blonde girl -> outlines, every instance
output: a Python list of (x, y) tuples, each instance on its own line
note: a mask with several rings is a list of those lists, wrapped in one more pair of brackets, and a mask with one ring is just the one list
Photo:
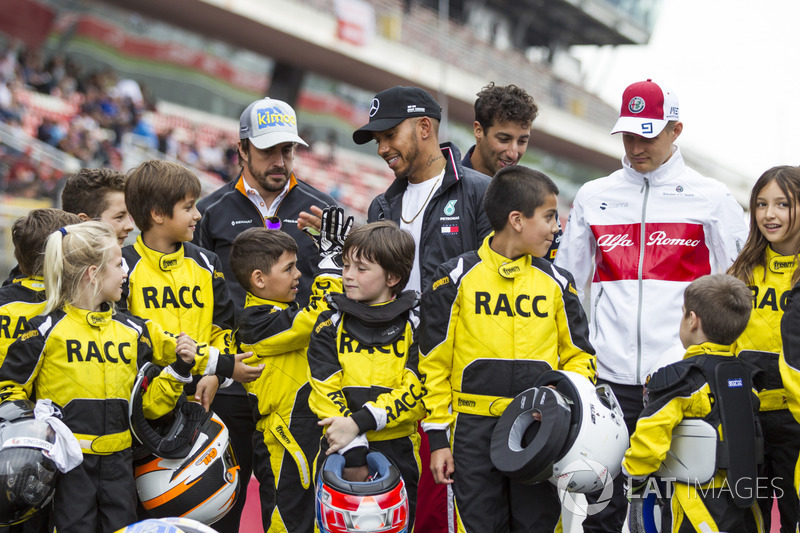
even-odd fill
[(754, 296), (751, 318), (745, 331), (733, 346), (733, 352), (764, 370), (764, 387), (759, 391), (761, 424), (765, 442), (765, 455), (758, 501), (764, 520), (765, 531), (769, 531), (773, 497), (778, 501), (782, 531), (794, 531), (798, 518), (798, 497), (793, 485), (795, 468), (800, 452), (800, 426), (789, 411), (786, 394), (779, 370), (779, 358), (783, 345), (780, 327), (781, 321), (788, 304), (790, 291), (800, 277), (800, 271), (797, 267), (800, 248), (800, 224), (797, 219), (800, 196), (800, 168), (791, 166), (776, 166), (764, 172), (754, 185), (750, 199), (750, 232), (744, 247), (728, 272), (748, 284)]
[(53, 507), (53, 519), (58, 533), (101, 531), (114, 531), (136, 521), (136, 497), (131, 454), (131, 437), (128, 418), (128, 403), (139, 365), (150, 360), (173, 362), (150, 384), (145, 399), (145, 411), (152, 419), (171, 410), (190, 377), (196, 346), (185, 334), (176, 338), (166, 334), (152, 323), (114, 310), (114, 302), (120, 298), (125, 274), (119, 245), (112, 226), (101, 222), (86, 222), (61, 228), (48, 238), (45, 251), (44, 272), (47, 300), (44, 314), (29, 320), (29, 330), (12, 344), (0, 369), (0, 400), (27, 399), (49, 399), (62, 408), (63, 420), (79, 441), (83, 454), (82, 463), (58, 477)]

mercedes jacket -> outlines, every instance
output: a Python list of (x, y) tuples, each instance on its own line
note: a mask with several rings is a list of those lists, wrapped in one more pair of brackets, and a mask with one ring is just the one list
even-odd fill
[[(198, 202), (198, 208), (203, 215), (195, 232), (194, 243), (217, 254), (221, 260), (223, 270), (237, 313), (243, 308), (245, 301), (245, 290), (238, 283), (230, 267), (230, 251), (234, 240), (239, 233), (251, 227), (265, 227), (265, 223), (258, 209), (246, 195), (243, 182), (244, 177), (240, 174), (239, 178), (223, 186)], [(299, 213), (303, 211), (309, 212), (310, 206), (316, 206), (322, 209), (337, 204), (332, 197), (299, 180), (292, 174), (290, 178), (290, 189), (278, 207), (276, 214), (281, 220), (281, 230), (293, 237), (298, 245), (298, 257), (297, 266), (302, 274), (297, 299), (298, 305), (303, 306), (307, 303), (311, 293), (311, 285), (315, 276), (319, 259), (317, 247), (313, 240), (297, 227)]]
[(12, 282), (0, 288), (0, 365), (9, 347), (14, 340), (27, 330), (28, 320), (42, 313), (46, 305), (46, 299), (44, 282), (41, 277), (23, 277), (15, 277)]
[[(588, 340), (588, 326), (570, 274), (543, 259), (526, 255), (512, 261), (491, 250), (489, 236), (478, 251), (470, 252), (449, 261), (439, 268), (431, 290), (423, 295), (421, 312), (420, 345), (421, 357), (419, 367), (428, 392), (424, 401), (428, 414), (422, 424), (429, 437), (432, 450), (446, 447), (448, 443), (445, 433), (461, 408), (480, 409), (482, 400), (487, 399), (487, 407), (497, 399), (512, 398), (531, 387), (540, 374), (550, 369), (574, 371), (594, 381), (595, 374), (594, 351)], [(499, 416), (501, 412), (490, 413), (488, 408), (485, 416)]]
[(162, 328), (176, 335), (182, 332), (187, 334), (198, 344), (200, 360), (196, 370), (206, 375), (218, 374), (228, 378), (232, 376), (234, 364), (231, 329), (234, 321), (233, 307), (221, 268), (220, 260), (215, 254), (189, 243), (183, 243), (176, 252), (166, 254), (147, 248), (140, 235), (134, 244), (122, 248), (123, 263), (128, 275), (123, 287), (123, 293), (118, 305), (132, 314), (157, 322)]
[[(462, 167), (461, 156), (456, 146), (450, 143), (443, 143), (441, 149), (446, 161), (445, 173), (440, 187), (436, 192), (425, 209), (419, 246), (421, 287), (423, 293), (429, 289), (436, 268), (446, 261), (468, 251), (476, 250), (484, 237), (490, 233), (491, 227), (483, 209), (483, 196), (490, 182), (490, 178), (476, 171)], [(377, 195), (368, 209), (368, 222), (391, 220), (400, 225), (403, 195), (408, 185), (408, 179), (397, 177), (384, 194)]]
[(590, 339), (598, 355), (598, 377), (615, 383), (626, 384), (642, 384), (661, 354), (680, 344), (678, 336), (684, 290), (691, 281), (703, 275), (727, 270), (742, 248), (748, 233), (742, 209), (722, 183), (702, 176), (685, 165), (679, 150), (676, 146), (671, 158), (653, 172), (642, 174), (634, 170), (624, 157), (622, 169), (606, 177), (586, 183), (578, 191), (555, 263), (573, 274), (580, 298), (584, 301), (584, 289), (591, 281), (590, 314)]
[(753, 268), (751, 289), (754, 296), (752, 312), (747, 327), (731, 348), (733, 352), (764, 372), (765, 388), (759, 392), (760, 408), (763, 412), (788, 408), (786, 394), (780, 374), (778, 360), (783, 346), (780, 328), (783, 315), (787, 306), (792, 286), (792, 278), (797, 265), (795, 256), (781, 256), (768, 246), (765, 255), (766, 268), (761, 264)]
[(111, 310), (92, 312), (67, 305), (64, 309), (29, 320), (29, 329), (12, 344), (0, 369), (0, 400), (49, 398), (62, 408), (64, 422), (76, 436), (85, 454), (109, 454), (131, 447), (128, 405), (139, 366), (149, 361), (162, 366), (169, 365), (149, 387), (145, 397), (145, 412), (148, 418), (156, 418), (172, 410), (186, 383), (191, 381), (187, 371), (184, 376), (176, 371), (175, 338), (167, 334), (154, 322)]

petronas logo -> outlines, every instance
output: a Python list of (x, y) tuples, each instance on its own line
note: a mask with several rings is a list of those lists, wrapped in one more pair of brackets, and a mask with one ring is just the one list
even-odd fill
[(444, 214), (447, 216), (452, 216), (455, 212), (455, 205), (457, 202), (457, 200), (452, 200), (447, 203), (447, 204), (444, 209)]

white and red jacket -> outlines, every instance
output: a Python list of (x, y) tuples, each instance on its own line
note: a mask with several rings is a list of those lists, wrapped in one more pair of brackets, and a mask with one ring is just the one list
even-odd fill
[(679, 149), (674, 146), (671, 158), (653, 172), (642, 174), (632, 168), (626, 158), (622, 160), (623, 168), (606, 177), (586, 183), (578, 191), (555, 263), (572, 272), (582, 302), (587, 283), (591, 280), (590, 321), (590, 340), (597, 353), (597, 378), (620, 384), (643, 384), (653, 365), (664, 352), (680, 344), (679, 330), (684, 290), (691, 281), (702, 275), (725, 271), (733, 262), (746, 240), (748, 231), (741, 207), (722, 183), (702, 176), (686, 166)]

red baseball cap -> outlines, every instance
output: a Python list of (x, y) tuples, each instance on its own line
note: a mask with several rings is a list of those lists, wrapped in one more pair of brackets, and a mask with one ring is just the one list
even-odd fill
[(647, 80), (629, 85), (623, 93), (620, 116), (611, 133), (628, 132), (647, 138), (652, 138), (658, 136), (669, 121), (679, 121), (679, 106), (677, 96), (673, 93), (661, 87), (650, 79)]

